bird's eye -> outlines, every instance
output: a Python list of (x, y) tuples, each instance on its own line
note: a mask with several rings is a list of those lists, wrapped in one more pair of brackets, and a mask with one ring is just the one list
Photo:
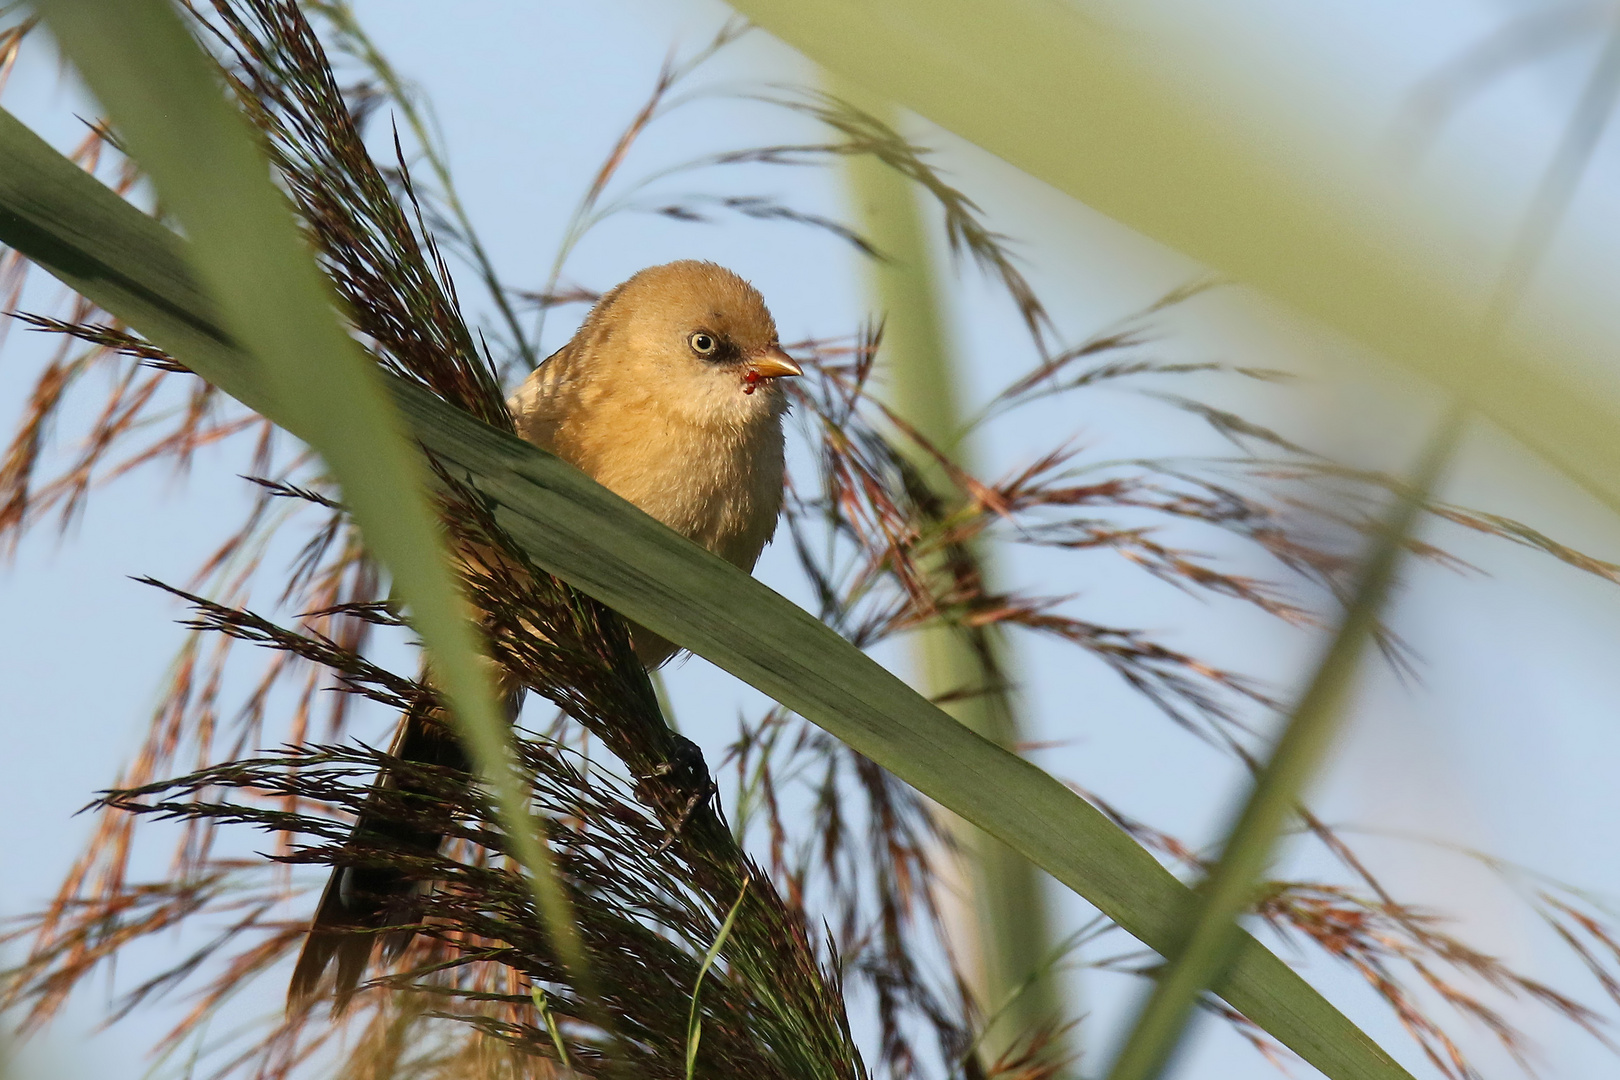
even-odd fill
[(703, 357), (708, 357), (715, 353), (718, 347), (717, 339), (710, 333), (699, 331), (690, 335), (689, 344), (694, 352)]

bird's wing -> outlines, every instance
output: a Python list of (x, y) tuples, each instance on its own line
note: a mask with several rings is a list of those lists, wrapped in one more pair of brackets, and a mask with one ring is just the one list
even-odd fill
[(520, 437), (544, 447), (551, 447), (551, 434), (563, 405), (564, 392), (577, 376), (576, 366), (573, 362), (576, 352), (575, 341), (570, 341), (537, 366), (506, 401)]

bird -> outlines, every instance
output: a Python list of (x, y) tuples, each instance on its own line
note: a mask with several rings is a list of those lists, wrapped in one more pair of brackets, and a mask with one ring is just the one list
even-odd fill
[[(784, 443), (782, 420), (789, 404), (779, 380), (804, 373), (780, 345), (775, 322), (757, 290), (733, 272), (710, 262), (679, 261), (643, 270), (601, 298), (570, 342), (535, 369), (507, 402), (519, 436), (554, 453), (678, 533), (748, 573), (774, 532), (783, 497)], [(631, 642), (639, 659), (650, 667), (666, 662), (677, 649), (663, 638), (635, 626)]]
[[(803, 375), (803, 368), (781, 346), (775, 321), (759, 291), (737, 274), (713, 262), (684, 260), (643, 269), (599, 298), (569, 342), (536, 367), (506, 402), (518, 436), (556, 455), (686, 538), (750, 573), (774, 532), (782, 503), (785, 473), (783, 419), (790, 403), (780, 380)], [(289, 984), (288, 1007), (299, 1011), (314, 1001), (326, 971), (335, 962), (334, 1010), (343, 1011), (364, 975), (381, 928), (409, 920), (414, 884), (389, 867), (334, 867), (323, 892)], [(407, 761), (467, 770), (468, 761), (456, 737), (435, 719), (412, 712), (401, 723), (390, 753)], [(443, 838), (432, 828), (378, 818), (360, 811), (350, 840), (385, 841), (399, 850), (435, 853)], [(652, 670), (678, 652), (674, 643), (632, 624), (631, 643), (637, 659)], [(522, 688), (502, 685), (509, 720), (515, 719)], [(401, 782), (385, 773), (379, 786), (396, 787)], [(394, 949), (410, 939), (406, 932), (391, 939)]]

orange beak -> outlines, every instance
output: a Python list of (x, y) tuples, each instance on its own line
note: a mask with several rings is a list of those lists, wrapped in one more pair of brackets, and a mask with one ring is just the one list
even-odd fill
[(774, 346), (748, 355), (746, 359), (746, 368), (751, 375), (757, 379), (802, 376), (803, 368), (778, 346)]

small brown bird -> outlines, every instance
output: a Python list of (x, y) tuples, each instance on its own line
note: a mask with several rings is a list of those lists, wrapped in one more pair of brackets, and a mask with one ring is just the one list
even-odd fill
[[(508, 402), (519, 436), (561, 457), (677, 532), (749, 572), (775, 529), (783, 495), (784, 449), (781, 421), (788, 403), (778, 380), (803, 371), (780, 347), (776, 325), (760, 294), (743, 278), (711, 262), (681, 261), (643, 270), (600, 298), (572, 339), (533, 371)], [(337, 1004), (341, 1009), (363, 976), (380, 927), (408, 920), (410, 883), (385, 868), (336, 868), (327, 884), (292, 977), (288, 1000), (295, 1010), (310, 1002), (330, 961), (337, 959)], [(395, 740), (394, 754), (407, 760), (467, 768), (459, 746), (437, 723), (410, 717)], [(362, 813), (352, 835), (388, 839), (408, 849), (435, 851), (442, 837), (398, 823), (371, 821)], [(651, 668), (674, 654), (673, 644), (637, 626), (631, 636), (637, 656)]]
[[(803, 371), (780, 347), (775, 323), (759, 293), (741, 277), (711, 262), (683, 261), (646, 269), (603, 296), (568, 344), (535, 370), (508, 402), (520, 436), (557, 454), (668, 527), (749, 572), (774, 531), (783, 495), (783, 436), (780, 422), (788, 401), (777, 380)], [(633, 635), (637, 654), (650, 667), (669, 659), (674, 646), (642, 629)]]

